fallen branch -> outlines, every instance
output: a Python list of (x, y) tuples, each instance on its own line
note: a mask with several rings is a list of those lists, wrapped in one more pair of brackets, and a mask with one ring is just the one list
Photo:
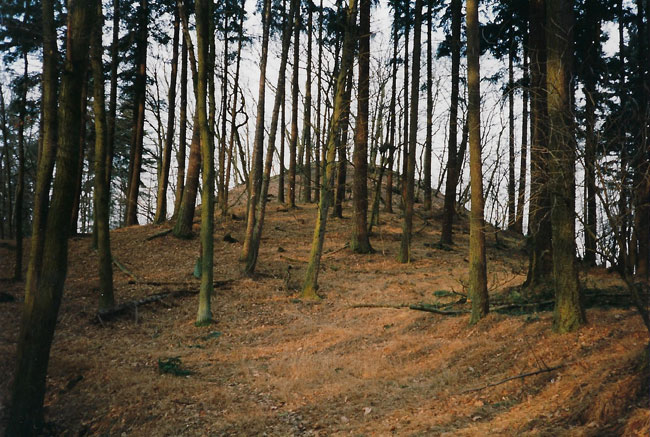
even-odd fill
[(466, 390), (462, 392), (458, 393), (460, 395), (480, 391), (492, 387), (500, 385), (513, 380), (520, 379), (527, 377), (549, 372), (562, 368), (565, 365), (559, 365), (553, 367), (542, 369), (535, 371), (521, 374), (504, 379), (500, 381), (488, 384), (477, 388)]
[(349, 243), (348, 241), (345, 245), (340, 248), (337, 249), (327, 253), (323, 255), (323, 258), (332, 255), (341, 251), (349, 247)]
[(144, 240), (149, 241), (150, 241), (157, 238), (165, 236), (169, 234), (174, 230), (170, 228), (149, 236)]
[(124, 266), (117, 258), (113, 257), (112, 260), (115, 265), (124, 273), (131, 277), (134, 281), (139, 281), (138, 277)]
[(408, 306), (409, 309), (414, 310), (434, 313), (444, 315), (456, 315), (467, 314), (471, 312), (467, 310), (441, 310), (436, 307), (432, 305), (424, 304), (414, 304)]
[(507, 304), (491, 307), (489, 311), (499, 311), (511, 309), (536, 307), (545, 305), (554, 304), (555, 300), (546, 300), (548, 301), (543, 301), (527, 303), (519, 303)]

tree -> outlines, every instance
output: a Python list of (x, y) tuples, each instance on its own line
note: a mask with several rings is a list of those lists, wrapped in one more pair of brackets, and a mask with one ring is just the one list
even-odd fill
[(426, 136), (423, 167), (424, 179), (424, 207), (425, 211), (430, 211), (432, 207), (431, 167), (432, 153), (433, 104), (433, 88), (432, 90), (433, 66), (432, 58), (433, 48), (432, 37), (433, 17), (432, 2), (429, 2), (428, 8), (427, 27), (427, 64), (426, 95), (427, 107), (426, 130)]
[(41, 277), (48, 279), (37, 282), (34, 293), (26, 291), (26, 295), (18, 344), (16, 369), (12, 394), (12, 400), (6, 434), (10, 436), (25, 436), (38, 435), (43, 423), (43, 403), (49, 355), (67, 271), (67, 256), (69, 224), (72, 212), (73, 200), (72, 195), (78, 169), (78, 135), (81, 118), (81, 89), (87, 63), (89, 42), (94, 6), (94, 2), (71, 0), (68, 4), (68, 22), (66, 48), (66, 58), (62, 68), (58, 121), (58, 132), (57, 169), (52, 192), (52, 200), (47, 217), (47, 223), (42, 254), (31, 253), (31, 257), (42, 256)]
[(110, 185), (106, 176), (107, 144), (107, 128), (104, 89), (104, 71), (102, 58), (103, 50), (102, 40), (103, 16), (101, 2), (95, 0), (95, 13), (91, 38), (91, 53), (90, 57), (93, 77), (93, 93), (95, 120), (95, 161), (94, 165), (95, 175), (94, 200), (95, 217), (97, 232), (97, 245), (99, 261), (99, 289), (100, 293), (99, 306), (100, 311), (113, 307), (115, 303), (113, 291), (112, 262), (109, 227), (110, 207)]
[(452, 60), (451, 81), (451, 102), (450, 113), (448, 146), (447, 173), (443, 211), (443, 220), (441, 234), (441, 243), (446, 244), (452, 244), (453, 222), (455, 215), (456, 192), (458, 177), (456, 170), (458, 168), (457, 159), (458, 102), (459, 101), (460, 65), (460, 49), (462, 6), (461, 0), (451, 0), (451, 13), (452, 17), (451, 30), (451, 56)]
[[(307, 34), (308, 38), (307, 45), (307, 61), (304, 105), (303, 108), (303, 132), (301, 150), (304, 150), (304, 162), (302, 162), (302, 201), (306, 203), (311, 203), (311, 187), (312, 183), (311, 166), (312, 140), (312, 118), (311, 114), (312, 106), (312, 93), (311, 89), (312, 79), (312, 61), (311, 57), (312, 49), (313, 17), (313, 4), (311, 0), (307, 0), (307, 7), (308, 11)], [(303, 153), (299, 153), (300, 158), (302, 161)]]
[(573, 122), (571, 118), (571, 92), (570, 77), (572, 73), (573, 15), (573, 6), (570, 0), (547, 0), (546, 8), (547, 38), (547, 74), (549, 135), (548, 144), (550, 153), (549, 172), (552, 205), (551, 214), (552, 227), (553, 267), (555, 294), (555, 305), (553, 321), (553, 329), (558, 332), (573, 331), (585, 322), (585, 315), (580, 300), (578, 276), (575, 260), (575, 185), (574, 181), (575, 149), (575, 142), (573, 138)]
[(292, 104), (291, 132), (289, 150), (290, 156), (288, 182), (289, 184), (289, 207), (296, 208), (296, 176), (297, 154), (298, 132), (298, 105), (299, 85), (298, 81), (299, 75), (300, 45), (300, 11), (298, 10), (295, 18), (296, 22), (294, 28), (294, 35), (292, 77), (292, 94), (291, 96)]
[(353, 160), (355, 169), (353, 186), (354, 212), (354, 224), (350, 244), (351, 250), (358, 253), (371, 253), (372, 249), (368, 236), (367, 214), (368, 208), (367, 177), (368, 169), (368, 130), (370, 75), (370, 0), (360, 0), (359, 5), (360, 14), (359, 35), (359, 61), (358, 94), (357, 98), (358, 106)]
[(326, 169), (321, 188), (317, 219), (304, 283), (302, 289), (302, 297), (310, 299), (318, 299), (316, 292), (318, 288), (318, 276), (323, 245), (334, 177), (334, 170), (336, 147), (336, 136), (340, 130), (345, 109), (351, 103), (344, 100), (346, 79), (352, 67), (354, 52), (354, 31), (356, 20), (356, 0), (350, 0), (347, 9), (345, 31), (340, 66), (336, 80), (335, 97), (327, 143)]
[(178, 151), (176, 156), (177, 164), (177, 175), (174, 208), (172, 219), (176, 219), (181, 205), (181, 200), (184, 189), (186, 150), (187, 114), (187, 76), (188, 52), (186, 40), (182, 37), (181, 52), (181, 86), (180, 95), (179, 134)]
[(480, 81), (479, 58), (480, 53), (479, 40), (478, 0), (467, 0), (466, 7), (468, 82), (468, 114), (470, 161), (471, 193), (470, 236), (469, 261), (470, 265), (468, 294), (472, 302), (471, 324), (476, 323), (489, 312), (489, 301), (487, 289), (487, 276), (485, 246), (484, 204), (483, 191), (480, 129)]
[(199, 124), (201, 146), (202, 176), (201, 235), (200, 235), (202, 251), (201, 256), (201, 280), (198, 312), (196, 322), (197, 326), (208, 324), (213, 320), (210, 306), (210, 298), (214, 288), (213, 283), (213, 254), (214, 240), (213, 236), (214, 222), (214, 142), (209, 130), (206, 103), (208, 91), (208, 61), (209, 29), (210, 15), (212, 0), (196, 0), (196, 28), (198, 59), (197, 94), (197, 120)]
[(422, 0), (416, 0), (415, 7), (415, 17), (414, 40), (411, 93), (410, 120), (408, 143), (408, 150), (405, 145), (405, 159), (407, 162), (407, 169), (404, 181), (407, 186), (403, 190), (406, 194), (404, 201), (404, 216), (400, 249), (398, 257), (399, 262), (404, 263), (410, 262), (411, 258), (410, 253), (410, 247), (414, 207), (415, 160), (416, 156), (419, 100), (419, 89), (421, 44), (422, 4)]

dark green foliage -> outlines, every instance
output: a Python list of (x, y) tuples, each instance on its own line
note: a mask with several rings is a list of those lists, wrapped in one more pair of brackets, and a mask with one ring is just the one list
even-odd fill
[(165, 374), (170, 374), (174, 376), (188, 376), (194, 373), (189, 370), (182, 367), (182, 362), (180, 357), (170, 357), (168, 358), (158, 358), (158, 364), (159, 372)]

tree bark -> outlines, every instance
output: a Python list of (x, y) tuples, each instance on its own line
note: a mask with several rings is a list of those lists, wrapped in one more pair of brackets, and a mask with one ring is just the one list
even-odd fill
[(300, 45), (299, 46), (300, 34), (300, 11), (298, 10), (295, 17), (294, 36), (292, 76), (292, 110), (291, 133), (289, 149), (290, 153), (289, 174), (289, 208), (296, 208), (296, 177), (297, 155), (298, 131), (298, 103), (299, 85), (298, 81), (299, 75)]
[(397, 99), (396, 95), (397, 91), (397, 62), (399, 33), (397, 32), (398, 26), (398, 9), (396, 5), (394, 8), (393, 39), (393, 54), (391, 62), (392, 66), (392, 85), (390, 105), (390, 147), (388, 161), (388, 169), (386, 185), (386, 194), (385, 211), (389, 213), (393, 212), (392, 202), (393, 188), (394, 165), (396, 146), (396, 130), (397, 114), (396, 103)]
[(509, 113), (509, 133), (508, 188), (508, 218), (507, 229), (513, 230), (516, 218), (515, 187), (515, 137), (514, 114), (514, 90), (515, 86), (514, 79), (514, 58), (516, 48), (514, 38), (512, 34), (509, 42), (508, 61), (508, 91)]
[(34, 293), (26, 293), (17, 353), (16, 369), (13, 386), (11, 409), (6, 431), (7, 436), (37, 436), (43, 424), (43, 404), (49, 355), (67, 270), (67, 256), (69, 225), (72, 213), (73, 193), (78, 167), (78, 138), (81, 116), (81, 88), (86, 69), (93, 2), (73, 0), (69, 2), (68, 14), (67, 50), (61, 78), (57, 159), (55, 180), (43, 247), (41, 276), (49, 280), (39, 282)]
[(461, 0), (451, 0), (452, 18), (451, 54), (452, 62), (451, 79), (452, 81), (448, 147), (447, 175), (443, 211), (443, 220), (441, 234), (441, 243), (446, 244), (453, 244), (453, 221), (456, 214), (455, 208), (456, 202), (456, 192), (458, 180), (457, 147), (458, 113), (459, 91), (460, 76), (459, 72), (460, 68), (460, 40), (461, 34), (462, 4)]
[(367, 212), (368, 208), (368, 194), (367, 190), (368, 180), (368, 130), (369, 108), (370, 76), (370, 0), (360, 0), (359, 4), (360, 16), (360, 22), (358, 30), (359, 48), (359, 61), (358, 94), (357, 99), (358, 105), (353, 160), (355, 169), (353, 187), (354, 223), (350, 243), (351, 250), (358, 253), (371, 253), (372, 249), (368, 236)]
[(416, 0), (415, 7), (415, 20), (413, 49), (412, 78), (411, 90), (410, 121), (408, 142), (407, 157), (407, 170), (405, 180), (406, 185), (405, 190), (406, 196), (404, 200), (404, 209), (405, 213), (402, 228), (402, 236), (398, 261), (402, 263), (407, 263), (411, 261), (410, 245), (413, 220), (414, 206), (415, 165), (416, 157), (418, 118), (420, 78), (421, 33), (422, 11), (422, 0)]
[(432, 149), (433, 108), (433, 98), (432, 81), (433, 77), (432, 60), (432, 28), (433, 12), (430, 4), (428, 8), (427, 29), (427, 109), (426, 136), (423, 167), (424, 179), (424, 211), (430, 211), (432, 207), (432, 190), (431, 171)]
[(480, 54), (479, 37), (478, 0), (467, 0), (466, 7), (468, 83), (468, 116), (470, 160), (471, 196), (469, 264), (470, 265), (468, 294), (472, 302), (472, 311), (469, 324), (475, 324), (489, 312), (489, 301), (487, 287), (487, 270), (486, 266), (484, 206), (482, 172), (480, 126), (480, 81), (479, 58)]
[(523, 31), (524, 35), (523, 40), (523, 75), (522, 98), (522, 134), (520, 158), (520, 164), (519, 183), (516, 218), (513, 228), (515, 232), (523, 233), (523, 221), (525, 202), (526, 183), (528, 166), (527, 164), (528, 144), (528, 108), (529, 86), (528, 63), (528, 30), (526, 21), (526, 26)]
[[(23, 59), (24, 68), (23, 75), (23, 81), (21, 89), (21, 100), (18, 124), (18, 143), (17, 147), (18, 155), (18, 169), (14, 211), (15, 237), (16, 246), (15, 259), (14, 280), (22, 280), (23, 260), (23, 226), (25, 179), (25, 160), (24, 131), (26, 119), (28, 64), (27, 52), (23, 52)], [(25, 10), (25, 21), (29, 12)], [(27, 10), (28, 3), (26, 3)]]
[(551, 211), (553, 255), (553, 270), (555, 293), (555, 305), (553, 321), (553, 329), (558, 332), (566, 332), (573, 331), (586, 322), (584, 311), (581, 305), (577, 269), (575, 257), (576, 250), (575, 243), (575, 145), (571, 115), (571, 93), (570, 76), (572, 72), (573, 35), (571, 30), (573, 26), (573, 3), (568, 0), (547, 0), (546, 8), (547, 18), (547, 75), (549, 135), (548, 146), (550, 152), (549, 173), (552, 207)]
[(177, 156), (176, 155), (178, 169), (177, 170), (177, 177), (174, 210), (172, 219), (176, 219), (181, 205), (181, 201), (184, 188), (185, 171), (186, 149), (187, 115), (187, 71), (188, 53), (186, 40), (183, 37), (181, 47), (181, 81), (179, 125), (179, 140)]
[[(350, 105), (348, 104), (342, 108), (343, 112), (338, 134), (336, 141), (337, 145), (338, 159), (336, 175), (336, 190), (334, 194), (334, 209), (332, 215), (339, 218), (343, 218), (343, 204), (346, 194), (346, 185), (348, 161), (347, 158), (347, 148), (349, 127)], [(346, 102), (350, 102), (351, 96), (353, 77), (353, 73), (350, 69), (345, 87), (345, 93), (343, 97)]]
[(312, 11), (313, 7), (311, 0), (308, 0), (307, 4), (308, 14), (307, 34), (308, 38), (307, 51), (307, 60), (304, 107), (303, 116), (303, 137), (301, 149), (304, 148), (304, 161), (302, 164), (302, 200), (306, 203), (311, 203), (311, 187), (312, 183), (311, 166), (312, 140), (312, 128), (311, 117), (312, 95), (311, 91), (312, 73), (312, 61), (311, 57), (312, 47), (313, 15)]

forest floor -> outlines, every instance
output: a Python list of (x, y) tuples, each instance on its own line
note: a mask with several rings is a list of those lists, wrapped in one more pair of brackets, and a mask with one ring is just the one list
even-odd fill
[[(468, 326), (468, 315), (437, 314), (413, 310), (400, 305), (426, 303), (457, 310), (469, 309), (462, 296), (468, 276), (468, 223), (462, 216), (455, 230), (455, 246), (439, 246), (441, 199), (427, 218), (417, 204), (411, 264), (396, 262), (401, 232), (400, 214), (382, 213), (372, 236), (374, 255), (353, 254), (345, 245), (349, 236), (351, 205), (346, 203), (343, 219), (329, 219), (320, 279), (322, 302), (301, 301), (298, 296), (308, 256), (317, 206), (304, 203), (292, 211), (271, 199), (255, 278), (242, 277), (238, 260), (245, 226), (241, 204), (228, 219), (218, 219), (215, 228), (215, 293), (211, 304), (216, 322), (207, 327), (195, 328), (198, 281), (191, 276), (199, 249), (199, 239), (179, 240), (170, 235), (146, 239), (172, 225), (128, 227), (111, 232), (113, 255), (130, 274), (113, 267), (118, 304), (168, 292), (164, 298), (126, 310), (123, 314), (100, 321), (97, 316), (97, 258), (86, 236), (70, 240), (69, 272), (50, 359), (45, 406), (49, 432), (54, 435), (157, 436), (322, 436), (333, 435), (562, 436), (650, 435), (648, 368), (648, 333), (634, 307), (620, 306), (625, 290), (613, 274), (599, 268), (580, 274), (585, 290), (606, 297), (587, 308), (588, 325), (574, 333), (559, 335), (552, 332), (552, 304), (493, 312), (476, 326)], [(10, 282), (14, 253), (8, 241), (0, 245), (0, 287), (17, 300), (0, 304), (0, 432), (6, 419), (25, 284)], [(518, 286), (524, 281), (527, 264), (523, 238), (512, 233), (488, 231), (489, 292), (496, 304), (524, 300)], [(223, 240), (228, 233), (236, 242)], [(516, 376), (540, 371), (525, 378)]]

